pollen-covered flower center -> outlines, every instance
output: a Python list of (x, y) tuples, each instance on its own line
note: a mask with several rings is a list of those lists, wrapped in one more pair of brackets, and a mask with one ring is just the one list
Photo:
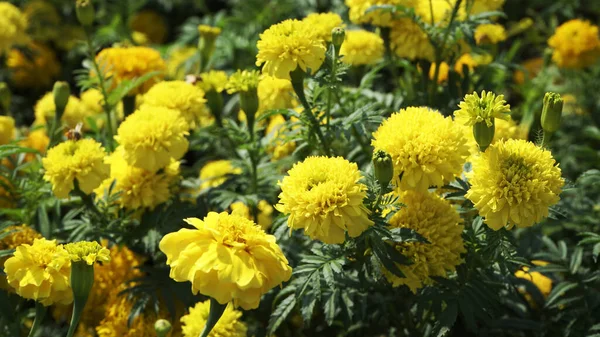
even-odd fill
[(513, 186), (529, 180), (531, 171), (525, 162), (523, 158), (515, 155), (510, 155), (502, 164), (502, 169), (504, 173), (504, 177), (509, 186)]

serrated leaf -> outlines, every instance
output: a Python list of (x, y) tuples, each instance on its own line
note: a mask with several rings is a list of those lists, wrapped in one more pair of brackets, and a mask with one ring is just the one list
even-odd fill
[(325, 319), (328, 325), (330, 326), (334, 323), (335, 316), (337, 309), (337, 305), (339, 294), (339, 290), (335, 289), (325, 301), (323, 309), (325, 315)]
[(562, 282), (553, 288), (547, 299), (545, 307), (549, 308), (550, 307), (554, 305), (559, 299), (559, 298), (565, 294), (569, 291), (577, 287), (578, 285), (577, 283), (569, 282)]
[(450, 332), (456, 321), (458, 314), (458, 306), (456, 302), (450, 302), (445, 309), (440, 315), (436, 323), (433, 328), (431, 336), (440, 337), (446, 336)]
[(268, 329), (268, 335), (273, 335), (279, 327), (286, 319), (296, 305), (296, 297), (292, 294), (281, 301), (276, 307), (271, 314), (269, 320)]
[(576, 247), (571, 257), (570, 264), (569, 268), (572, 274), (576, 274), (581, 264), (583, 256), (583, 248), (581, 247)]

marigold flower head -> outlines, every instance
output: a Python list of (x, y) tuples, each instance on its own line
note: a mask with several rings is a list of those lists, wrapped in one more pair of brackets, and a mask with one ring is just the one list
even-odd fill
[(558, 202), (564, 181), (561, 175), (561, 171), (549, 151), (543, 149), (528, 141), (512, 140), (501, 141), (492, 145), (472, 162), (473, 171), (469, 174), (471, 187), (466, 196), (485, 219), (485, 223), (492, 229), (497, 230), (507, 225), (510, 230), (513, 226), (522, 227), (529, 227), (548, 216), (548, 208)]
[(130, 26), (133, 31), (143, 33), (151, 44), (161, 44), (165, 42), (168, 31), (166, 23), (163, 17), (155, 11), (151, 10), (144, 10), (135, 14), (131, 20)]
[[(258, 213), (257, 216), (257, 222), (261, 227), (265, 232), (271, 227), (272, 223), (272, 215), (274, 208), (268, 201), (264, 200), (260, 200), (257, 206)], [(238, 201), (230, 205), (231, 214), (238, 215), (250, 220), (253, 220), (252, 210), (242, 201)]]
[(211, 124), (213, 120), (212, 116), (205, 105), (206, 101), (204, 91), (198, 87), (183, 81), (163, 81), (155, 85), (145, 94), (144, 99), (143, 106), (153, 106), (166, 108), (179, 111), (188, 124), (190, 129)]
[(263, 111), (273, 109), (290, 109), (299, 106), (295, 96), (291, 81), (274, 77), (267, 75), (263, 75), (258, 84), (257, 90), (259, 101), (259, 111)]
[(479, 64), (475, 58), (469, 53), (465, 53), (459, 57), (455, 63), (454, 70), (462, 76), (464, 76), (464, 72), (463, 71), (465, 66), (468, 68), (469, 72), (473, 72), (474, 68), (478, 66)]
[(142, 208), (154, 209), (156, 206), (169, 200), (172, 194), (171, 187), (177, 179), (179, 175), (179, 161), (171, 160), (169, 165), (161, 172), (155, 172), (136, 167), (128, 164), (124, 157), (124, 149), (119, 147), (105, 160), (110, 166), (110, 177), (104, 181), (95, 191), (98, 197), (103, 196), (109, 189), (114, 182), (114, 186), (112, 193), (120, 193), (117, 203), (123, 208), (134, 210)]
[(476, 28), (475, 33), (475, 40), (477, 45), (488, 44), (496, 44), (505, 40), (506, 40), (507, 36), (505, 28), (499, 24), (481, 24)]
[[(94, 119), (97, 127), (101, 128), (105, 125), (106, 119), (106, 115), (103, 107), (104, 101), (104, 97), (101, 92), (97, 89), (89, 89), (81, 93), (80, 97), (80, 101), (83, 107), (86, 111), (88, 116)], [(124, 117), (124, 113), (122, 103), (119, 103), (116, 108), (116, 113), (115, 113), (117, 120), (122, 120)], [(84, 122), (84, 128), (88, 127), (88, 123), (87, 118)]]
[(171, 79), (179, 80), (183, 80), (186, 74), (188, 74), (196, 69), (198, 60), (197, 55), (198, 50), (193, 47), (179, 47), (181, 48), (176, 48), (171, 51), (166, 62), (167, 64), (167, 72)]
[(594, 65), (600, 56), (600, 45), (599, 28), (588, 21), (578, 19), (574, 19), (564, 23), (556, 29), (555, 33), (548, 41), (549, 47), (553, 49), (552, 59), (559, 67), (579, 69)]
[(414, 230), (430, 242), (428, 243), (413, 242), (396, 244), (396, 249), (414, 262), (410, 265), (397, 265), (406, 277), (402, 278), (395, 276), (388, 271), (384, 274), (394, 286), (407, 285), (413, 293), (425, 285), (434, 283), (431, 276), (446, 277), (448, 272), (454, 271), (456, 266), (463, 262), (460, 255), (466, 252), (462, 239), (463, 221), (458, 213), (449, 202), (432, 193), (423, 193), (412, 191), (402, 192), (398, 201), (405, 205), (392, 216), (389, 222), (391, 228), (406, 228)]
[(391, 13), (377, 10), (367, 11), (370, 7), (378, 5), (402, 5), (406, 7), (412, 7), (418, 0), (345, 0), (345, 4), (349, 7), (349, 15), (350, 21), (356, 24), (371, 24), (377, 26), (390, 26), (393, 20)]
[(106, 262), (110, 262), (110, 251), (106, 248), (102, 246), (96, 241), (80, 241), (82, 242), (69, 243), (64, 246), (65, 250), (69, 253), (69, 256), (72, 262), (76, 262), (83, 261), (89, 265), (93, 265), (96, 261)]
[(293, 153), (296, 148), (296, 143), (286, 138), (284, 134), (288, 127), (287, 127), (285, 118), (281, 115), (274, 115), (270, 120), (265, 130), (266, 134), (271, 136), (271, 142), (267, 148), (267, 152), (271, 153), (273, 160), (278, 160), (288, 156)]
[[(445, 62), (441, 62), (439, 70), (437, 76), (437, 83), (440, 84), (446, 82), (448, 79), (450, 68), (448, 64)], [(433, 63), (430, 68), (429, 75), (430, 80), (434, 80), (435, 75), (436, 77), (437, 64)]]
[(228, 81), (225, 87), (227, 89), (227, 93), (232, 94), (240, 92), (250, 92), (257, 89), (260, 77), (260, 72), (256, 70), (239, 70), (230, 76)]
[[(69, 128), (74, 128), (79, 123), (85, 123), (88, 116), (93, 116), (93, 111), (88, 111), (78, 98), (74, 96), (70, 96), (68, 102), (61, 118), (62, 122)], [(56, 108), (52, 91), (48, 92), (41, 98), (37, 102), (34, 107), (35, 120), (33, 125), (45, 125), (54, 118), (56, 112)]]
[(240, 216), (224, 213), (209, 212), (205, 219), (189, 218), (185, 221), (196, 229), (184, 229), (165, 235), (158, 246), (167, 255), (167, 263), (171, 268), (170, 277), (179, 282), (191, 281), (193, 294), (200, 293), (213, 298), (223, 305), (232, 301), (235, 306), (239, 306), (246, 310), (258, 308), (261, 296), (277, 285), (290, 279), (292, 271), (274, 236), (267, 234), (253, 222)]
[(11, 71), (11, 83), (16, 87), (24, 89), (31, 88), (49, 88), (60, 73), (61, 66), (54, 52), (46, 45), (39, 43), (29, 43), (26, 47), (29, 52), (25, 52), (20, 49), (12, 49), (8, 52), (6, 60), (6, 65)]
[(228, 82), (228, 75), (224, 71), (216, 70), (211, 70), (204, 73), (199, 74), (199, 80), (196, 85), (206, 92), (213, 91), (220, 93), (224, 91)]
[(391, 47), (397, 56), (411, 60), (420, 59), (432, 60), (434, 55), (434, 50), (426, 33), (413, 21), (409, 18), (401, 18), (394, 21), (391, 27), (390, 34), (390, 39)]
[[(417, 14), (421, 17), (423, 21), (429, 24), (436, 24), (449, 21), (457, 1), (458, 0), (427, 0), (425, 1), (417, 1), (414, 7)], [(465, 2), (462, 2), (457, 13), (457, 20), (462, 20), (465, 16)]]
[(0, 250), (14, 249), (19, 246), (25, 244), (33, 244), (34, 239), (38, 239), (42, 238), (41, 234), (31, 227), (27, 225), (23, 224), (24, 225), (13, 226), (9, 226), (2, 230), (0, 230), (0, 234), (4, 234), (8, 232), (12, 232), (7, 236), (3, 237), (0, 241)]
[(473, 14), (479, 14), (485, 12), (496, 11), (501, 9), (505, 2), (505, 0), (474, 0), (472, 3), (470, 13)]
[(469, 154), (469, 146), (460, 126), (449, 117), (444, 118), (438, 111), (423, 107), (410, 107), (393, 114), (383, 123), (374, 134), (372, 144), (376, 150), (381, 150), (391, 155), (394, 165), (394, 178), (393, 183), (401, 190), (413, 189), (424, 192), (431, 186), (440, 186), (452, 180), (462, 172), (462, 168)]
[(313, 239), (317, 239), (329, 244), (344, 243), (346, 232), (351, 237), (357, 237), (374, 223), (368, 218), (369, 212), (363, 204), (367, 187), (359, 181), (362, 177), (356, 164), (352, 163), (341, 157), (309, 157), (300, 163), (296, 163), (283, 180), (278, 183), (282, 191), (279, 196), (279, 203), (274, 207), (279, 211), (289, 216), (287, 223), (290, 228), (295, 229), (303, 228), (306, 235)]
[(540, 73), (543, 67), (544, 61), (542, 58), (538, 57), (536, 58), (528, 59), (521, 64), (523, 70), (517, 70), (514, 74), (513, 78), (516, 84), (523, 84), (527, 80), (534, 78)]
[(200, 189), (203, 190), (209, 188), (214, 188), (219, 186), (224, 183), (227, 179), (229, 175), (236, 174), (241, 174), (242, 170), (233, 166), (230, 160), (217, 160), (209, 162), (201, 168), (199, 177), (201, 182)]
[[(529, 281), (535, 285), (543, 296), (547, 298), (551, 292), (552, 288), (552, 279), (546, 276), (539, 272), (530, 272), (528, 267), (522, 267), (521, 269), (516, 271), (514, 275), (518, 278), (524, 279)], [(543, 261), (532, 261), (533, 265), (542, 266), (548, 264), (547, 262)], [(529, 294), (525, 293), (524, 295), (528, 302), (533, 303), (533, 300)]]
[[(234, 309), (232, 305), (228, 305), (213, 329), (208, 335), (210, 337), (246, 337), (247, 333), (247, 327), (241, 320), (242, 312)], [(196, 337), (200, 336), (208, 319), (210, 308), (210, 300), (205, 300), (207, 301), (197, 303), (195, 306), (190, 308), (188, 314), (181, 317), (183, 337)]]
[(2, 54), (10, 49), (14, 45), (23, 43), (27, 41), (27, 36), (26, 31), (28, 24), (26, 17), (17, 7), (8, 2), (4, 1), (0, 3), (0, 54)]
[[(38, 151), (42, 156), (46, 153), (46, 150), (49, 144), (49, 138), (46, 134), (45, 130), (41, 129), (37, 129), (28, 133), (26, 138), (25, 138), (18, 142), (20, 146), (34, 149)], [(24, 160), (27, 162), (33, 161), (37, 158), (35, 153), (27, 153)]]
[(7, 116), (0, 116), (0, 145), (4, 145), (10, 143), (14, 139), (15, 135), (15, 122), (13, 117)]
[(71, 303), (73, 299), (70, 284), (70, 269), (71, 261), (68, 254), (62, 245), (57, 245), (55, 240), (47, 240), (43, 238), (34, 240), (33, 244), (24, 244), (17, 247), (14, 255), (4, 262), (4, 270), (7, 276), (7, 283), (14, 288), (17, 294), (24, 298), (36, 300), (45, 306), (49, 306), (55, 303), (63, 304), (67, 304)]
[(332, 30), (337, 27), (344, 27), (345, 25), (341, 17), (335, 13), (329, 12), (327, 13), (312, 13), (306, 16), (302, 21), (313, 29), (316, 33), (316, 37), (320, 39), (325, 42), (331, 42), (332, 38)]
[(501, 119), (508, 120), (510, 117), (510, 105), (507, 105), (503, 95), (496, 96), (493, 92), (487, 92), (483, 90), (480, 97), (476, 91), (472, 94), (467, 94), (464, 99), (459, 105), (459, 110), (454, 111), (454, 116), (457, 122), (464, 125), (471, 126), (475, 125), (477, 123), (485, 123), (488, 127), (492, 126), (495, 119)]
[(363, 30), (348, 30), (345, 35), (345, 39), (340, 49), (340, 53), (343, 57), (343, 62), (354, 66), (361, 65), (367, 65), (376, 63), (383, 58), (384, 48), (384, 43), (382, 38), (377, 34)]
[(326, 49), (322, 41), (318, 36), (314, 28), (304, 22), (296, 20), (287, 20), (271, 26), (260, 35), (260, 39), (257, 43), (258, 52), (257, 56), (256, 67), (264, 64), (262, 72), (281, 79), (290, 79), (290, 73), (299, 67), (306, 73), (309, 69), (313, 73), (319, 69), (324, 60)]
[(45, 170), (44, 179), (52, 184), (52, 189), (55, 195), (59, 198), (67, 198), (74, 187), (74, 180), (77, 179), (79, 187), (84, 193), (89, 194), (105, 180), (109, 175), (110, 167), (104, 163), (105, 151), (101, 144), (92, 139), (82, 139), (77, 141), (69, 140), (49, 149), (46, 157), (42, 159), (42, 163)]
[(112, 87), (114, 88), (124, 80), (132, 80), (151, 72), (160, 72), (129, 93), (131, 95), (143, 94), (148, 91), (151, 87), (162, 79), (166, 70), (166, 64), (161, 57), (159, 52), (151, 48), (150, 47), (115, 47), (103, 49), (95, 58), (98, 63), (105, 76), (111, 78)]
[(179, 160), (187, 152), (189, 144), (185, 136), (189, 135), (187, 122), (183, 119), (178, 111), (162, 107), (144, 105), (125, 119), (120, 125), (115, 138), (124, 149), (124, 156), (129, 164), (153, 172), (170, 164), (172, 159)]

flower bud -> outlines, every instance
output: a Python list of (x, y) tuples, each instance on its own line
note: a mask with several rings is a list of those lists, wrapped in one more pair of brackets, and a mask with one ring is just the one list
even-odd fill
[(478, 144), (481, 151), (484, 152), (487, 148), (492, 142), (494, 137), (495, 131), (495, 119), (492, 119), (492, 125), (488, 127), (486, 122), (478, 122), (473, 125), (473, 133), (474, 137)]
[(335, 48), (336, 52), (339, 52), (340, 48), (344, 41), (345, 37), (345, 29), (342, 27), (334, 27), (332, 31), (332, 43)]
[(0, 111), (8, 112), (9, 110), (12, 95), (10, 89), (6, 83), (4, 82), (0, 82)]
[(394, 173), (392, 160), (390, 155), (384, 151), (378, 149), (373, 155), (372, 159), (374, 167), (375, 176), (381, 186), (387, 187), (387, 186), (393, 178)]
[(171, 323), (167, 320), (163, 319), (160, 319), (155, 322), (154, 327), (157, 337), (166, 337), (170, 331), (171, 331), (172, 327)]
[(76, 15), (78, 20), (82, 26), (87, 27), (91, 26), (95, 19), (95, 11), (93, 5), (90, 0), (76, 0)]
[(63, 113), (66, 107), (69, 100), (70, 94), (70, 87), (68, 83), (59, 81), (55, 83), (53, 89), (53, 93), (54, 101), (56, 109), (56, 115), (59, 120)]
[(551, 92), (545, 94), (543, 102), (543, 106), (541, 120), (541, 124), (544, 131), (550, 133), (554, 133), (559, 129), (560, 125), (562, 112), (564, 103), (562, 97), (558, 94)]

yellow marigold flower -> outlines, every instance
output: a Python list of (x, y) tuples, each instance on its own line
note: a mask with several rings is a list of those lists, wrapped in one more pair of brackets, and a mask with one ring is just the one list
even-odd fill
[(274, 207), (279, 211), (289, 216), (287, 223), (290, 228), (295, 229), (303, 228), (306, 235), (313, 239), (317, 239), (329, 244), (344, 243), (346, 232), (351, 237), (357, 237), (374, 223), (368, 218), (369, 212), (363, 204), (363, 200), (366, 196), (366, 186), (359, 182), (362, 177), (356, 164), (348, 161), (341, 157), (309, 157), (300, 163), (296, 163), (283, 180), (278, 183), (282, 191), (279, 196), (279, 203)]
[[(0, 231), (0, 235), (3, 235), (8, 232), (11, 233), (1, 239), (0, 240), (0, 250), (6, 250), (13, 249), (24, 244), (33, 244), (34, 240), (42, 238), (41, 234), (31, 227), (24, 224), (17, 226), (9, 226)], [(11, 291), (13, 288), (8, 285), (5, 275), (0, 275), (0, 289)], [(0, 267), (4, 265), (5, 261), (10, 257), (6, 256), (4, 257), (0, 257)], [(0, 202), (0, 207), (4, 207), (1, 201)]]
[(101, 182), (109, 176), (109, 166), (104, 163), (105, 151), (101, 144), (92, 139), (84, 139), (77, 141), (69, 140), (49, 149), (46, 157), (42, 159), (42, 163), (45, 170), (44, 180), (52, 183), (54, 194), (59, 198), (67, 198), (74, 187), (74, 180), (77, 179), (79, 187), (84, 193), (89, 194), (102, 183)]
[(464, 125), (471, 126), (476, 124), (485, 122), (488, 127), (491, 127), (495, 119), (501, 119), (508, 120), (510, 117), (510, 105), (507, 105), (503, 95), (496, 96), (493, 92), (487, 92), (483, 90), (480, 97), (476, 91), (472, 94), (467, 94), (464, 99), (459, 105), (460, 109), (455, 111), (454, 116), (457, 122)]
[(462, 76), (464, 76), (463, 69), (466, 65), (470, 72), (473, 72), (474, 68), (478, 66), (479, 64), (473, 57), (470, 53), (466, 53), (460, 56), (456, 62), (454, 68), (454, 70)]
[(341, 17), (335, 13), (329, 12), (327, 13), (312, 13), (305, 17), (302, 21), (314, 30), (317, 38), (325, 42), (331, 42), (332, 36), (332, 30), (337, 27), (344, 27), (345, 25)]
[[(80, 94), (80, 100), (84, 109), (86, 109), (88, 116), (95, 119), (95, 123), (99, 128), (103, 127), (106, 120), (106, 115), (103, 108), (104, 98), (102, 94), (99, 90), (95, 89), (89, 89)], [(118, 121), (124, 119), (124, 114), (123, 110), (122, 103), (119, 103), (114, 114)], [(84, 121), (84, 126), (88, 125), (86, 117), (86, 121)]]
[(499, 24), (481, 24), (476, 28), (475, 33), (475, 38), (477, 45), (488, 44), (496, 44), (500, 42), (505, 41), (507, 37), (505, 28)]
[[(208, 335), (210, 337), (247, 337), (247, 327), (241, 320), (242, 312), (234, 309), (232, 305), (228, 305), (223, 314), (213, 329)], [(181, 317), (183, 337), (196, 337), (200, 336), (208, 319), (210, 307), (210, 300), (205, 300), (207, 301), (197, 303), (195, 306), (189, 309), (189, 314), (185, 315)]]
[[(457, 0), (427, 0), (425, 1), (417, 1), (415, 5), (415, 12), (427, 23), (432, 24), (436, 24), (449, 21), (453, 10), (456, 4)], [(463, 1), (457, 14), (457, 20), (462, 20), (465, 16), (465, 2)]]
[(208, 25), (199, 25), (197, 28), (200, 36), (203, 37), (210, 39), (214, 39), (220, 35), (222, 31), (221, 28)]
[[(448, 64), (445, 62), (441, 62), (440, 69), (439, 68), (437, 81), (439, 85), (440, 84), (446, 82), (448, 79), (450, 68)], [(429, 73), (429, 77), (433, 82), (435, 76), (437, 66), (435, 63), (431, 65)]]
[(475, 206), (489, 227), (496, 230), (506, 226), (510, 229), (514, 226), (521, 227), (529, 227), (548, 216), (548, 208), (558, 202), (564, 181), (561, 175), (561, 171), (550, 152), (524, 140), (511, 140), (501, 141), (492, 145), (472, 162), (473, 170), (469, 175), (471, 187), (466, 196)]
[(256, 70), (239, 70), (230, 76), (228, 81), (225, 87), (227, 89), (227, 93), (232, 94), (239, 92), (249, 92), (257, 89), (260, 78), (260, 72)]
[(256, 66), (264, 65), (262, 69), (264, 73), (283, 79), (290, 79), (290, 73), (299, 67), (306, 73), (309, 69), (313, 74), (319, 69), (324, 60), (326, 49), (322, 41), (317, 35), (315, 29), (304, 22), (296, 20), (284, 20), (286, 21), (273, 25), (260, 35), (260, 39), (257, 43), (258, 52), (257, 57)]
[(216, 70), (211, 70), (204, 73), (199, 74), (199, 80), (197, 84), (200, 88), (206, 92), (213, 91), (220, 93), (224, 91), (226, 86), (228, 82), (228, 75), (224, 71)]
[(226, 181), (229, 175), (235, 174), (235, 175), (243, 173), (242, 172), (241, 168), (237, 168), (232, 165), (231, 161), (227, 160), (218, 160), (209, 162), (201, 168), (199, 177), (201, 182), (200, 188), (201, 190), (218, 187)]
[(285, 138), (283, 134), (287, 127), (285, 118), (281, 115), (274, 115), (270, 120), (265, 130), (266, 134), (271, 136), (271, 142), (267, 148), (267, 152), (271, 153), (273, 160), (278, 160), (288, 156), (293, 153), (296, 148), (296, 143)]
[(102, 50), (96, 57), (101, 69), (105, 72), (104, 76), (112, 78), (112, 84), (113, 88), (120, 84), (123, 80), (132, 80), (151, 72), (158, 72), (160, 73), (148, 80), (128, 94), (133, 95), (142, 94), (148, 91), (152, 86), (163, 78), (166, 70), (166, 64), (161, 57), (159, 52), (151, 48), (145, 47), (114, 47)]
[(83, 261), (87, 263), (85, 264), (92, 265), (97, 261), (104, 262), (110, 262), (110, 251), (106, 248), (102, 246), (96, 241), (80, 241), (82, 242), (69, 243), (64, 246), (65, 250), (69, 253), (69, 256), (72, 262), (76, 262)]
[[(78, 123), (82, 123), (86, 124), (86, 118), (94, 115), (94, 111), (88, 111), (78, 98), (74, 96), (70, 96), (61, 120), (69, 128), (74, 128)], [(53, 94), (52, 92), (48, 92), (43, 97), (39, 99), (34, 108), (35, 120), (33, 125), (45, 125), (54, 119), (56, 109)]]
[(15, 289), (17, 294), (24, 298), (36, 300), (45, 306), (49, 306), (55, 303), (63, 304), (67, 304), (71, 303), (73, 299), (70, 284), (70, 269), (71, 261), (68, 254), (62, 245), (57, 245), (55, 240), (35, 239), (32, 245), (26, 244), (17, 247), (14, 255), (4, 262), (4, 270), (7, 276), (7, 282)]
[(345, 0), (345, 4), (349, 7), (349, 17), (352, 22), (356, 24), (371, 24), (377, 26), (390, 26), (392, 21), (392, 15), (388, 12), (376, 11), (378, 10), (367, 12), (370, 7), (378, 5), (402, 5), (406, 7), (412, 7), (419, 0)]
[(129, 164), (149, 171), (154, 172), (170, 164), (172, 160), (179, 160), (187, 152), (189, 144), (185, 136), (189, 135), (187, 122), (183, 119), (178, 111), (160, 107), (144, 105), (129, 116), (120, 125), (115, 138), (124, 149), (124, 156)]
[(152, 10), (144, 10), (135, 14), (131, 20), (130, 25), (131, 29), (135, 32), (139, 32), (145, 35), (149, 43), (154, 44), (161, 44), (165, 42), (167, 36), (168, 30), (165, 20), (160, 14)]
[[(534, 284), (539, 290), (542, 295), (547, 298), (551, 292), (552, 288), (552, 279), (544, 275), (539, 272), (529, 272), (529, 267), (522, 267), (521, 270), (517, 270), (514, 275), (519, 278), (527, 280)], [(536, 260), (532, 261), (532, 263), (537, 266), (543, 266), (548, 264), (548, 262)], [(533, 303), (533, 300), (529, 294), (523, 293), (528, 302)]]
[(505, 0), (474, 0), (471, 6), (471, 14), (478, 14), (484, 12), (496, 11), (501, 9), (504, 4)]
[(522, 84), (526, 81), (536, 77), (541, 71), (543, 67), (544, 62), (542, 58), (538, 57), (524, 61), (521, 65), (523, 68), (523, 70), (517, 70), (513, 76), (513, 80), (518, 84)]
[(198, 60), (197, 55), (197, 49), (193, 47), (182, 47), (174, 49), (170, 52), (167, 61), (167, 72), (172, 79), (180, 80), (184, 79), (186, 74), (194, 71), (197, 67)]
[(466, 252), (461, 234), (463, 230), (462, 219), (458, 213), (449, 202), (434, 194), (411, 191), (406, 191), (401, 194), (398, 201), (405, 205), (393, 215), (389, 222), (391, 228), (408, 228), (414, 230), (428, 240), (429, 244), (416, 242), (396, 244), (396, 249), (405, 256), (411, 259), (414, 263), (410, 265), (397, 265), (406, 277), (400, 278), (386, 271), (385, 275), (394, 286), (407, 285), (413, 293), (425, 285), (434, 284), (430, 276), (446, 277), (448, 272), (455, 272), (455, 267), (463, 262), (460, 255)]
[[(49, 138), (46, 134), (45, 130), (39, 129), (40, 130), (30, 131), (26, 138), (20, 141), (19, 144), (21, 146), (34, 149), (38, 151), (42, 156), (46, 153), (46, 150), (49, 144)], [(35, 154), (31, 153), (27, 153), (25, 156), (25, 161), (28, 162), (34, 161), (37, 158)]]
[(395, 20), (391, 26), (390, 37), (391, 48), (397, 56), (411, 60), (420, 59), (432, 60), (434, 55), (434, 50), (425, 32), (414, 22), (409, 18), (400, 18), (399, 20)]
[[(274, 208), (269, 202), (265, 200), (260, 200), (257, 206), (258, 211), (257, 218), (258, 225), (260, 225), (263, 230), (266, 231), (271, 227), (272, 223), (272, 215)], [(231, 214), (238, 215), (247, 219), (252, 220), (254, 219), (250, 209), (247, 205), (240, 201), (230, 204)]]
[(55, 53), (48, 47), (40, 43), (31, 43), (27, 45), (28, 53), (24, 53), (21, 49), (13, 49), (7, 54), (6, 65), (11, 71), (11, 81), (13, 85), (19, 88), (44, 88), (49, 87), (60, 73), (61, 66), (56, 57)]
[(291, 81), (285, 79), (281, 79), (267, 75), (263, 75), (258, 83), (257, 91), (259, 100), (259, 111), (263, 111), (273, 109), (292, 109), (298, 105), (291, 82)]
[(343, 62), (352, 65), (368, 65), (376, 63), (383, 58), (384, 50), (384, 43), (381, 37), (377, 34), (363, 30), (350, 30), (345, 32), (345, 39), (340, 49), (340, 53), (343, 57)]
[(14, 139), (15, 135), (15, 122), (13, 118), (9, 116), (0, 116), (0, 145), (4, 145), (9, 143)]
[(564, 23), (556, 29), (555, 33), (548, 41), (549, 47), (553, 49), (552, 59), (560, 68), (576, 68), (574, 69), (584, 68), (593, 65), (597, 61), (600, 56), (600, 45), (599, 28), (588, 21), (578, 19), (574, 19)]
[(2, 54), (10, 49), (14, 45), (23, 43), (27, 41), (27, 36), (26, 31), (28, 23), (26, 17), (17, 7), (8, 2), (4, 1), (0, 3), (0, 54)]
[(162, 107), (179, 111), (181, 115), (186, 121), (190, 129), (194, 129), (198, 126), (207, 126), (213, 122), (213, 118), (205, 105), (206, 101), (204, 91), (198, 87), (183, 81), (163, 81), (153, 86), (145, 95), (142, 107), (149, 106)]
[(56, 8), (52, 4), (51, 2), (42, 0), (35, 0), (33, 1), (28, 1), (23, 8), (23, 12), (26, 17), (28, 24), (27, 30), (34, 40), (48, 42), (58, 40), (60, 39), (60, 32), (61, 18)]
[(170, 277), (179, 282), (191, 281), (193, 294), (200, 293), (213, 298), (223, 305), (232, 301), (235, 307), (239, 306), (246, 310), (258, 308), (261, 296), (277, 285), (290, 279), (292, 271), (274, 236), (267, 234), (253, 222), (240, 216), (224, 213), (209, 212), (205, 219), (189, 218), (185, 221), (196, 229), (184, 229), (165, 235), (158, 246), (167, 255), (167, 263), (171, 268)]
[(376, 150), (381, 150), (391, 155), (394, 165), (394, 184), (401, 190), (413, 189), (424, 192), (431, 186), (441, 186), (461, 174), (463, 165), (469, 153), (469, 147), (461, 126), (452, 121), (450, 117), (444, 118), (438, 111), (423, 107), (410, 107), (393, 114), (384, 122), (374, 134), (372, 144)]
[(172, 193), (170, 188), (177, 179), (179, 175), (179, 162), (172, 160), (162, 173), (154, 172), (133, 166), (129, 165), (124, 158), (124, 149), (119, 147), (105, 160), (110, 166), (110, 177), (104, 181), (95, 191), (97, 196), (100, 197), (107, 193), (111, 185), (115, 182), (113, 193), (120, 193), (118, 201), (120, 207), (133, 210), (141, 208), (153, 209), (158, 205), (167, 201), (170, 197)]

